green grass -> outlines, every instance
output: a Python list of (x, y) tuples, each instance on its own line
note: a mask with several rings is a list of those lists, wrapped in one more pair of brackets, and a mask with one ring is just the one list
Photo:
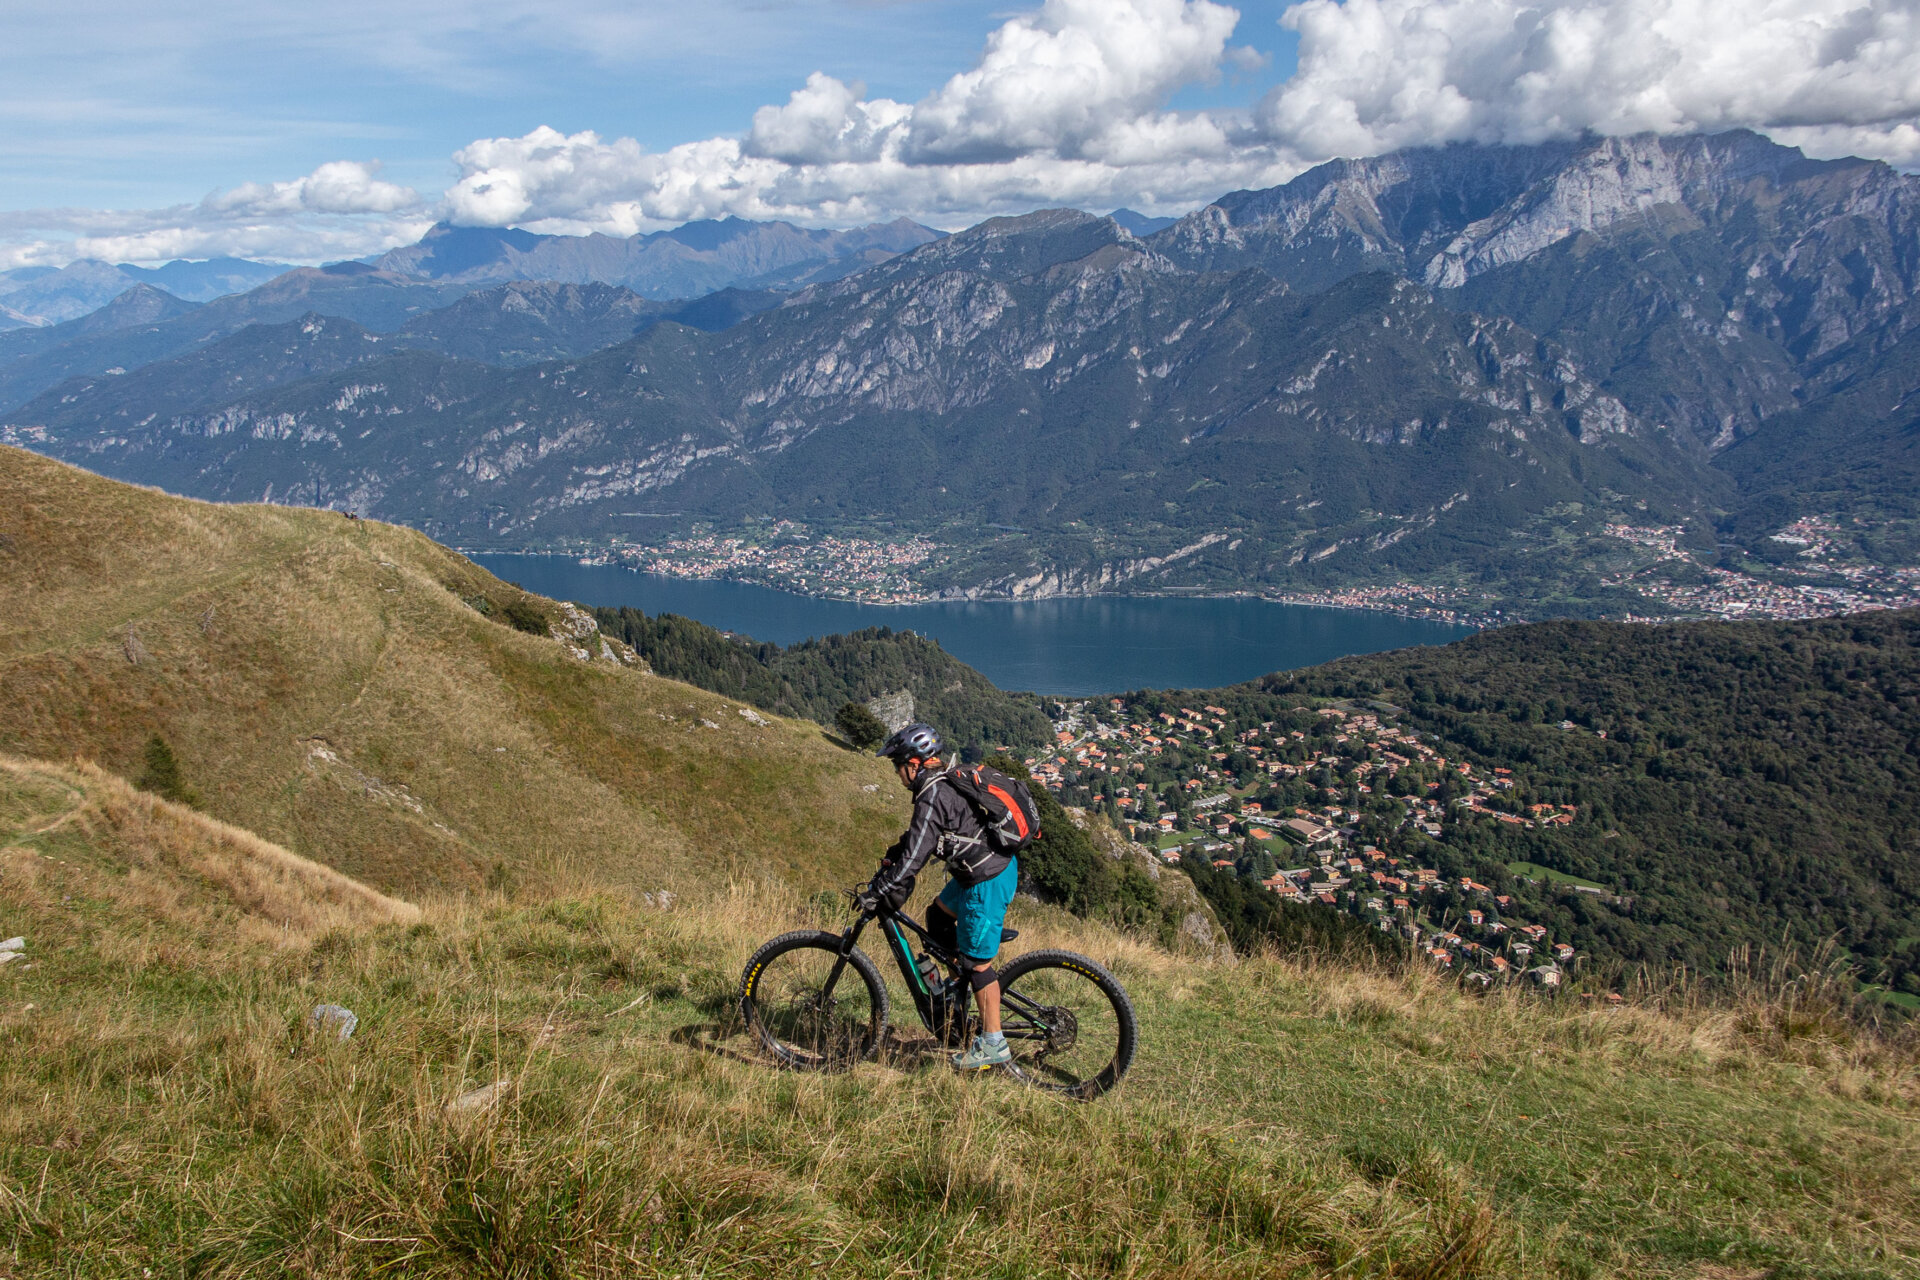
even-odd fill
[(1561, 883), (1606, 891), (1605, 887), (1594, 882), (1525, 861), (1515, 861), (1506, 864), (1509, 870), (1516, 875), (1549, 883)]

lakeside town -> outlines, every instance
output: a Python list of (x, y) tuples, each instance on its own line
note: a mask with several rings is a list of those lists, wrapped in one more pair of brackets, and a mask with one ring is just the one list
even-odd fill
[[(1522, 802), (1512, 771), (1450, 757), (1417, 732), (1401, 726), (1385, 703), (1295, 708), (1261, 721), (1217, 705), (1182, 705), (1148, 694), (1054, 704), (1055, 744), (1024, 761), (1032, 777), (1065, 803), (1096, 811), (1168, 865), (1203, 859), (1296, 906), (1315, 903), (1353, 915), (1416, 948), (1437, 966), (1479, 986), (1520, 980), (1557, 990), (1583, 958), (1563, 912), (1530, 910), (1568, 893), (1628, 911), (1632, 901), (1599, 884), (1522, 861), (1507, 864), (1502, 886), (1485, 883), (1467, 870), (1451, 838), (1470, 824), (1489, 823), (1514, 832), (1571, 826), (1584, 820), (1578, 805), (1541, 800)], [(1593, 732), (1566, 720), (1564, 732)]]
[[(1791, 553), (1765, 577), (1707, 562), (1687, 546), (1683, 527), (1606, 524), (1602, 530), (1631, 562), (1600, 577), (1603, 588), (1640, 596), (1645, 608), (1619, 614), (1618, 620), (1644, 622), (1720, 619), (1799, 620), (1862, 611), (1920, 606), (1920, 568), (1884, 566), (1863, 561), (1852, 548), (1852, 538), (1827, 516), (1800, 518), (1768, 539)], [(685, 579), (726, 579), (822, 598), (867, 604), (919, 604), (941, 598), (925, 579), (948, 550), (925, 534), (890, 540), (820, 533), (799, 522), (783, 519), (733, 533), (704, 532), (655, 546), (621, 545), (589, 553), (581, 563), (618, 565), (638, 571)], [(1459, 625), (1487, 627), (1528, 620), (1487, 590), (1401, 580), (1381, 584), (1258, 593), (1276, 603), (1372, 611)]]
[(1402, 581), (1389, 584), (1273, 594), (1262, 597), (1277, 603), (1383, 612), (1398, 616), (1472, 626), (1498, 625), (1503, 619), (1502, 610), (1493, 604), (1493, 595)]
[[(1705, 562), (1681, 543), (1685, 530), (1678, 526), (1606, 525), (1607, 535), (1652, 555), (1651, 562), (1607, 576), (1604, 585), (1634, 591), (1672, 611), (1669, 616), (1732, 619), (1800, 620), (1849, 613), (1920, 605), (1920, 568), (1894, 568), (1863, 562), (1851, 554), (1850, 539), (1831, 516), (1809, 516), (1795, 521), (1767, 539), (1793, 553), (1790, 560), (1771, 568), (1783, 581), (1776, 581)], [(1628, 619), (1660, 622), (1666, 616)]]
[(799, 523), (782, 519), (751, 537), (708, 534), (675, 540), (656, 547), (621, 547), (581, 559), (582, 563), (615, 564), (641, 572), (686, 579), (729, 579), (823, 598), (869, 604), (912, 604), (929, 598), (918, 588), (915, 573), (939, 552), (938, 544), (919, 536), (892, 542), (828, 535), (815, 536)]

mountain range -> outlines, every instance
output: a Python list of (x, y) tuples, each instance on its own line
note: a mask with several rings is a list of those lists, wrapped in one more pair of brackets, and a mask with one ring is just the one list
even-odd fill
[(203, 261), (175, 261), (153, 268), (83, 259), (59, 268), (39, 266), (0, 271), (0, 330), (51, 325), (79, 318), (103, 306), (130, 289), (145, 287), (158, 289), (184, 301), (200, 301), (253, 288), (290, 269), (287, 265), (230, 258), (219, 258)]
[(649, 299), (688, 299), (726, 288), (788, 289), (847, 274), (938, 238), (941, 233), (906, 219), (841, 231), (800, 228), (785, 222), (758, 222), (731, 218), (691, 222), (669, 230), (626, 237), (543, 235), (522, 230), (435, 225), (417, 244), (390, 251), (373, 262), (379, 269), (416, 278), (482, 284), (535, 280), (622, 285)]
[[(844, 234), (840, 250), (793, 294), (738, 295), (711, 324), (644, 324), (647, 301), (519, 287), (486, 301), (460, 298), (493, 275), (668, 263), (707, 252), (740, 272), (822, 241), (777, 224), (713, 223), (607, 244), (449, 228), (354, 274), (292, 273), (274, 302), (232, 300), (11, 359), (0, 334), (0, 395), (7, 438), (119, 475), (206, 496), (353, 505), (468, 545), (518, 548), (602, 543), (687, 525), (771, 514), (825, 526), (917, 529), (957, 549), (934, 577), (951, 594), (1021, 596), (1104, 589), (1282, 589), (1412, 577), (1477, 582), (1572, 613), (1622, 607), (1597, 578), (1609, 524), (1681, 528), (1681, 541), (1711, 556), (1717, 538), (1760, 539), (1808, 513), (1910, 531), (1916, 519), (1920, 182), (1873, 161), (1816, 161), (1747, 132), (1701, 137), (1594, 138), (1524, 147), (1457, 145), (1324, 165), (1277, 189), (1232, 193), (1164, 228), (1061, 209), (991, 221), (944, 239), (901, 224)], [(74, 358), (75, 342), (137, 344), (161, 360), (195, 350), (202, 375), (131, 382)], [(347, 310), (382, 342), (345, 342), (301, 317)], [(305, 354), (243, 337), (239, 311), (300, 331), (275, 337)], [(507, 309), (523, 301), (543, 316), (537, 341)]]

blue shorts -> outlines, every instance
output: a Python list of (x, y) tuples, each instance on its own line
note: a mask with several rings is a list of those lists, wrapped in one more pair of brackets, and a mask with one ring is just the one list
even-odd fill
[(1005, 914), (1018, 886), (1018, 861), (1015, 857), (1002, 872), (988, 880), (970, 887), (962, 886), (958, 880), (950, 880), (937, 897), (937, 902), (949, 910), (957, 919), (958, 948), (962, 954), (976, 960), (991, 960), (999, 951)]

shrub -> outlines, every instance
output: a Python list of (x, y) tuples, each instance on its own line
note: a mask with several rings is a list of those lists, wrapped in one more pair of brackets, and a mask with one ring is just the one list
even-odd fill
[(1118, 890), (1113, 862), (1098, 852), (1089, 839), (1045, 788), (1033, 782), (1023, 765), (1007, 755), (988, 757), (987, 765), (1028, 783), (1038, 813), (1041, 836), (1019, 853), (1022, 887), (1083, 917), (1103, 915), (1114, 905)]
[(862, 703), (850, 701), (842, 706), (835, 715), (834, 723), (846, 740), (854, 746), (863, 750), (873, 750), (884, 741), (888, 733), (887, 726), (876, 717), (871, 710)]
[(510, 626), (525, 633), (544, 636), (549, 634), (549, 619), (545, 611), (529, 600), (523, 598), (508, 602), (503, 611), (504, 619)]
[(135, 785), (165, 799), (198, 809), (203, 800), (198, 792), (184, 781), (177, 758), (168, 742), (157, 733), (149, 738), (144, 751), (145, 769)]

